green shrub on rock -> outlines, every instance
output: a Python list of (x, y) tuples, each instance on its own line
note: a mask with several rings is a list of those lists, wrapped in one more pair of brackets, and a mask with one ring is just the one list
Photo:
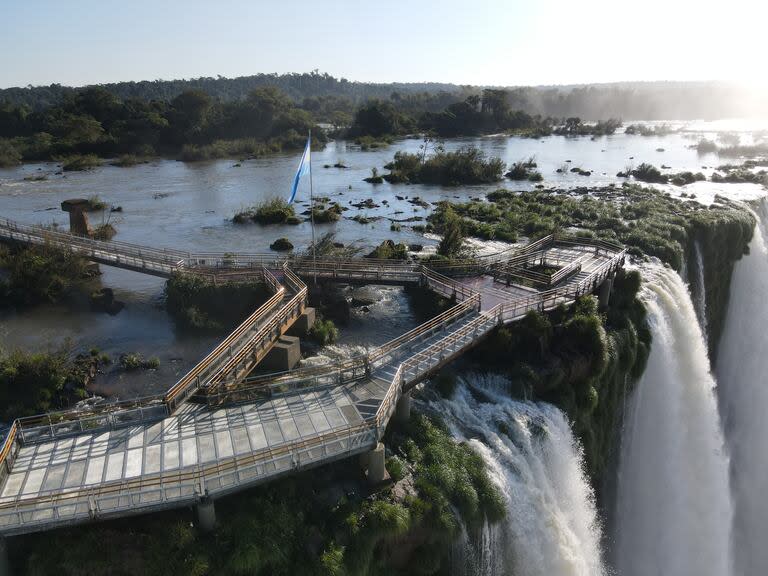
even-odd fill
[(339, 331), (331, 319), (323, 319), (319, 318), (315, 322), (309, 332), (309, 336), (317, 343), (322, 346), (325, 346), (333, 343), (338, 339)]

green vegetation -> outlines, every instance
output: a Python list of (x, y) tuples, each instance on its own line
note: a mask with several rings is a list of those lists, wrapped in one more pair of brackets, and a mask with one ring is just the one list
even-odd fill
[(41, 533), (11, 540), (11, 560), (22, 573), (101, 576), (110, 575), (146, 574), (150, 576), (219, 574), (224, 575), (258, 574), (327, 576), (331, 575), (362, 576), (392, 574), (430, 575), (446, 573), (452, 540), (459, 534), (459, 519), (473, 528), (486, 518), (494, 522), (504, 515), (503, 499), (489, 478), (484, 461), (465, 444), (456, 443), (438, 422), (417, 413), (405, 428), (388, 432), (387, 439), (393, 454), (386, 462), (393, 480), (403, 478), (400, 489), (385, 489), (370, 495), (354, 458), (272, 483), (216, 501), (218, 526), (216, 533), (202, 536), (191, 526), (189, 512), (177, 511)]
[(384, 182), (384, 177), (380, 176), (376, 167), (371, 168), (371, 176), (364, 178), (364, 181), (370, 183), (375, 184), (379, 184)]
[(354, 137), (366, 136), (376, 138), (402, 134), (415, 131), (416, 127), (414, 119), (398, 111), (390, 101), (372, 100), (362, 105), (356, 112), (353, 123), (349, 131), (349, 136)]
[(687, 171), (679, 173), (670, 175), (670, 183), (678, 186), (682, 186), (690, 184), (699, 181), (703, 181), (707, 178), (701, 173), (694, 173)]
[(622, 120), (613, 118), (603, 121), (599, 121), (595, 124), (583, 123), (581, 118), (577, 117), (570, 117), (565, 120), (563, 124), (554, 130), (555, 134), (567, 136), (583, 136), (588, 135), (597, 136), (612, 135), (622, 124)]
[(647, 163), (642, 163), (635, 170), (630, 166), (623, 172), (617, 173), (617, 177), (628, 178), (631, 176), (639, 181), (649, 183), (659, 183), (663, 184), (670, 183), (678, 186), (682, 186), (696, 182), (707, 180), (703, 173), (682, 172), (674, 174), (664, 174), (659, 169), (652, 165)]
[(408, 246), (403, 243), (395, 243), (391, 240), (385, 240), (365, 257), (369, 258), (393, 260), (404, 260), (408, 259)]
[(462, 221), (453, 210), (450, 205), (442, 205), (440, 215), (440, 225), (439, 230), (442, 236), (437, 249), (437, 254), (446, 258), (452, 258), (457, 257), (463, 254), (464, 229)]
[(98, 240), (103, 240), (105, 241), (110, 240), (117, 234), (117, 230), (112, 224), (108, 223), (104, 223), (97, 226), (93, 229), (91, 237)]
[(620, 242), (628, 247), (630, 253), (637, 256), (656, 256), (680, 271), (687, 250), (693, 237), (710, 226), (726, 226), (730, 232), (731, 245), (742, 250), (751, 237), (754, 220), (750, 213), (738, 204), (719, 197), (709, 208), (696, 202), (677, 199), (655, 189), (633, 184), (626, 184), (621, 187), (610, 187), (592, 190), (590, 194), (577, 196), (546, 191), (514, 192), (501, 189), (487, 195), (488, 202), (469, 202), (457, 204), (441, 203), (429, 219), (431, 229), (440, 232), (449, 212), (455, 212), (461, 219), (462, 228), (468, 235), (486, 239), (500, 239), (512, 241), (520, 234), (535, 239), (568, 229), (576, 229), (576, 234)]
[(99, 211), (103, 210), (107, 208), (107, 203), (102, 200), (99, 195), (91, 195), (87, 200), (86, 211)]
[(294, 247), (293, 243), (287, 238), (282, 237), (277, 239), (272, 243), (270, 245), (270, 249), (276, 251), (291, 251)]
[(22, 159), (22, 155), (13, 145), (10, 140), (0, 138), (0, 168), (12, 167), (21, 163)]
[(468, 146), (453, 152), (439, 151), (426, 159), (420, 155), (399, 151), (395, 153), (393, 161), (385, 167), (391, 172), (383, 177), (391, 183), (417, 183), (438, 184), (452, 186), (463, 184), (477, 184), (497, 182), (501, 180), (504, 164), (499, 158), (486, 158), (484, 153), (476, 147)]
[(321, 204), (314, 206), (312, 210), (312, 217), (315, 223), (331, 223), (340, 220), (343, 209), (338, 203), (333, 203), (327, 208)]
[(622, 270), (616, 276), (608, 310), (603, 314), (598, 313), (596, 299), (590, 296), (583, 297), (567, 308), (562, 306), (547, 315), (531, 310), (521, 322), (497, 329), (485, 345), (476, 350), (473, 357), (485, 367), (495, 366), (507, 372), (521, 396), (534, 397), (553, 403), (565, 411), (573, 423), (575, 432), (584, 446), (587, 471), (596, 481), (606, 469), (608, 459), (614, 447), (615, 432), (625, 399), (632, 382), (642, 374), (650, 347), (651, 334), (646, 324), (644, 307), (637, 298), (641, 280), (638, 271), (626, 272)]
[(528, 159), (515, 162), (510, 169), (505, 175), (509, 179), (518, 181), (523, 180), (527, 180), (536, 182), (543, 180), (542, 174), (534, 169), (538, 166), (537, 165), (533, 156)]
[(71, 252), (48, 245), (33, 246), (26, 248), (10, 248), (0, 245), (0, 267), (7, 270), (7, 279), (0, 279), (0, 306), (27, 306), (46, 302), (57, 303), (70, 291), (83, 285), (87, 279), (93, 275), (93, 269), (83, 257)]
[(140, 164), (144, 164), (149, 162), (148, 158), (134, 154), (122, 154), (118, 159), (112, 162), (112, 166), (123, 167), (130, 167), (135, 166)]
[(181, 91), (169, 101), (163, 98), (150, 101), (139, 100), (132, 96), (121, 98), (102, 87), (90, 87), (71, 92), (71, 96), (33, 111), (24, 105), (16, 106), (0, 100), (0, 146), (0, 157), (4, 163), (17, 163), (19, 156), (24, 160), (48, 160), (63, 157), (63, 170), (87, 170), (99, 164), (99, 158), (120, 158), (116, 165), (126, 166), (134, 163), (134, 159), (159, 154), (178, 157), (184, 160), (199, 160), (224, 157), (251, 157), (277, 151), (300, 148), (305, 144), (307, 131), (313, 128), (315, 142), (320, 146), (327, 140), (324, 131), (317, 129), (311, 113), (301, 109), (275, 87), (259, 87), (237, 101), (219, 102), (200, 90)]
[(253, 207), (245, 209), (238, 213), (233, 217), (233, 222), (238, 224), (253, 221), (263, 225), (274, 224), (297, 224), (302, 221), (296, 216), (293, 205), (281, 198), (273, 198)]
[(67, 346), (57, 350), (45, 352), (28, 352), (17, 350), (6, 353), (0, 352), (0, 419), (8, 423), (16, 418), (68, 407), (87, 396), (86, 387), (91, 381), (100, 365), (107, 364), (110, 359), (98, 355), (98, 350), (85, 354), (73, 355)]
[(669, 178), (663, 174), (655, 167), (647, 163), (643, 163), (630, 173), (634, 178), (640, 181), (648, 183), (667, 183)]
[[(767, 161), (751, 161), (747, 160), (741, 165), (724, 165), (717, 168), (718, 172), (713, 173), (711, 178), (712, 182), (721, 183), (750, 183), (768, 186), (768, 172), (764, 169), (752, 171), (758, 166), (763, 166), (768, 165)], [(723, 174), (718, 173), (723, 172)]]
[(645, 124), (630, 124), (625, 129), (625, 134), (645, 136), (665, 136), (674, 132), (675, 132), (668, 124), (664, 124), (653, 126), (649, 126)]
[(234, 327), (257, 309), (270, 295), (263, 284), (252, 282), (219, 282), (215, 284), (206, 278), (192, 274), (175, 273), (167, 282), (165, 288), (165, 302), (167, 311), (181, 328), (195, 330), (209, 330), (220, 331)]
[(374, 150), (387, 147), (394, 141), (390, 136), (378, 137), (378, 138), (368, 135), (367, 135), (354, 138), (353, 142), (360, 147), (362, 151)]
[(274, 141), (267, 143), (262, 142), (254, 138), (242, 138), (231, 140), (215, 140), (208, 144), (185, 144), (178, 155), (179, 159), (185, 162), (203, 161), (224, 158), (256, 158), (281, 151), (284, 147), (288, 149), (298, 149), (302, 145), (297, 142), (302, 138), (307, 139), (296, 133), (291, 133), (289, 139), (282, 142)]
[(338, 339), (339, 331), (331, 319), (317, 318), (309, 333), (310, 338), (320, 345), (325, 346), (334, 343)]
[(156, 357), (150, 357), (149, 359), (145, 359), (140, 353), (125, 353), (120, 356), (119, 361), (121, 367), (127, 371), (135, 371), (141, 369), (157, 369), (160, 365), (160, 360)]
[(97, 156), (93, 154), (87, 154), (85, 155), (75, 155), (66, 157), (61, 160), (63, 171), (84, 171), (92, 169), (101, 165), (101, 162)]

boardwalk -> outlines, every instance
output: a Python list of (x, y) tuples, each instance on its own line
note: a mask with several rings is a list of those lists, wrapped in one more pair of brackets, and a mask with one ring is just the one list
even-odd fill
[[(203, 496), (216, 497), (306, 468), (368, 451), (378, 444), (401, 396), (425, 377), (481, 341), (496, 325), (517, 320), (530, 310), (548, 310), (595, 290), (625, 262), (622, 248), (596, 241), (547, 238), (521, 250), (482, 260), (459, 263), (442, 271), (457, 277), (451, 278), (418, 264), (352, 260), (320, 261), (317, 268), (301, 259), (282, 260), (256, 255), (183, 255), (133, 246), (130, 266), (139, 269), (138, 253), (150, 274), (165, 270), (261, 279), (270, 286), (273, 296), (163, 396), (106, 406), (89, 413), (71, 412), (17, 420), (0, 453), (0, 534), (31, 532), (81, 522), (194, 504)], [(300, 278), (316, 275), (328, 280), (382, 283), (417, 283), (456, 300), (454, 307), (398, 338), (366, 354), (340, 362), (264, 377), (244, 377), (306, 304), (306, 287)], [(128, 248), (74, 237), (71, 246), (97, 261), (127, 263)], [(46, 232), (25, 232), (28, 242), (39, 243)], [(64, 243), (69, 235), (56, 232), (56, 243)]]

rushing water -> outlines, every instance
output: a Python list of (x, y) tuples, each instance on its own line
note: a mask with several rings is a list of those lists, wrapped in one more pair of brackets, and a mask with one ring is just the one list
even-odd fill
[(695, 303), (695, 308), (698, 319), (705, 342), (708, 338), (706, 308), (706, 289), (704, 273), (704, 263), (700, 244), (697, 239), (694, 244), (695, 267), (696, 273), (696, 281), (691, 285)]
[(727, 576), (732, 573), (731, 536), (732, 505), (729, 487), (728, 463), (706, 348), (687, 287), (675, 272), (658, 264), (643, 267), (644, 284), (643, 297), (648, 308), (653, 340), (647, 367), (633, 395), (622, 439), (617, 495), (615, 562), (621, 576)]
[(731, 453), (731, 479), (735, 505), (734, 528), (734, 547), (736, 574), (740, 576), (768, 574), (768, 547), (765, 542), (768, 531), (768, 455), (766, 444), (768, 437), (768, 384), (765, 379), (768, 372), (768, 356), (765, 349), (765, 336), (768, 325), (768, 248), (766, 244), (766, 210), (763, 202), (757, 215), (758, 221), (749, 254), (736, 263), (733, 274), (727, 315), (719, 345), (716, 369), (727, 438)]
[(507, 382), (502, 377), (473, 375), (461, 381), (451, 400), (431, 403), (430, 407), (441, 414), (457, 438), (468, 440), (486, 462), (492, 479), (501, 491), (507, 506), (507, 520), (495, 526), (485, 526), (476, 535), (465, 532), (454, 558), (456, 574), (495, 576), (510, 574), (525, 576), (599, 576), (604, 573), (600, 547), (601, 532), (592, 491), (584, 473), (581, 448), (574, 438), (567, 420), (559, 410), (548, 404), (516, 401), (510, 398)]

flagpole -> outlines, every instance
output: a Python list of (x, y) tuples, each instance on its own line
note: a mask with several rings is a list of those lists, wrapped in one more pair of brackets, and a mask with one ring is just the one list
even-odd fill
[(312, 240), (313, 262), (313, 279), (315, 286), (317, 283), (317, 274), (316, 251), (315, 234), (314, 213), (313, 184), (312, 168), (311, 167), (311, 129), (309, 129), (308, 143), (309, 147), (309, 164), (310, 186), (310, 214), (311, 218)]

